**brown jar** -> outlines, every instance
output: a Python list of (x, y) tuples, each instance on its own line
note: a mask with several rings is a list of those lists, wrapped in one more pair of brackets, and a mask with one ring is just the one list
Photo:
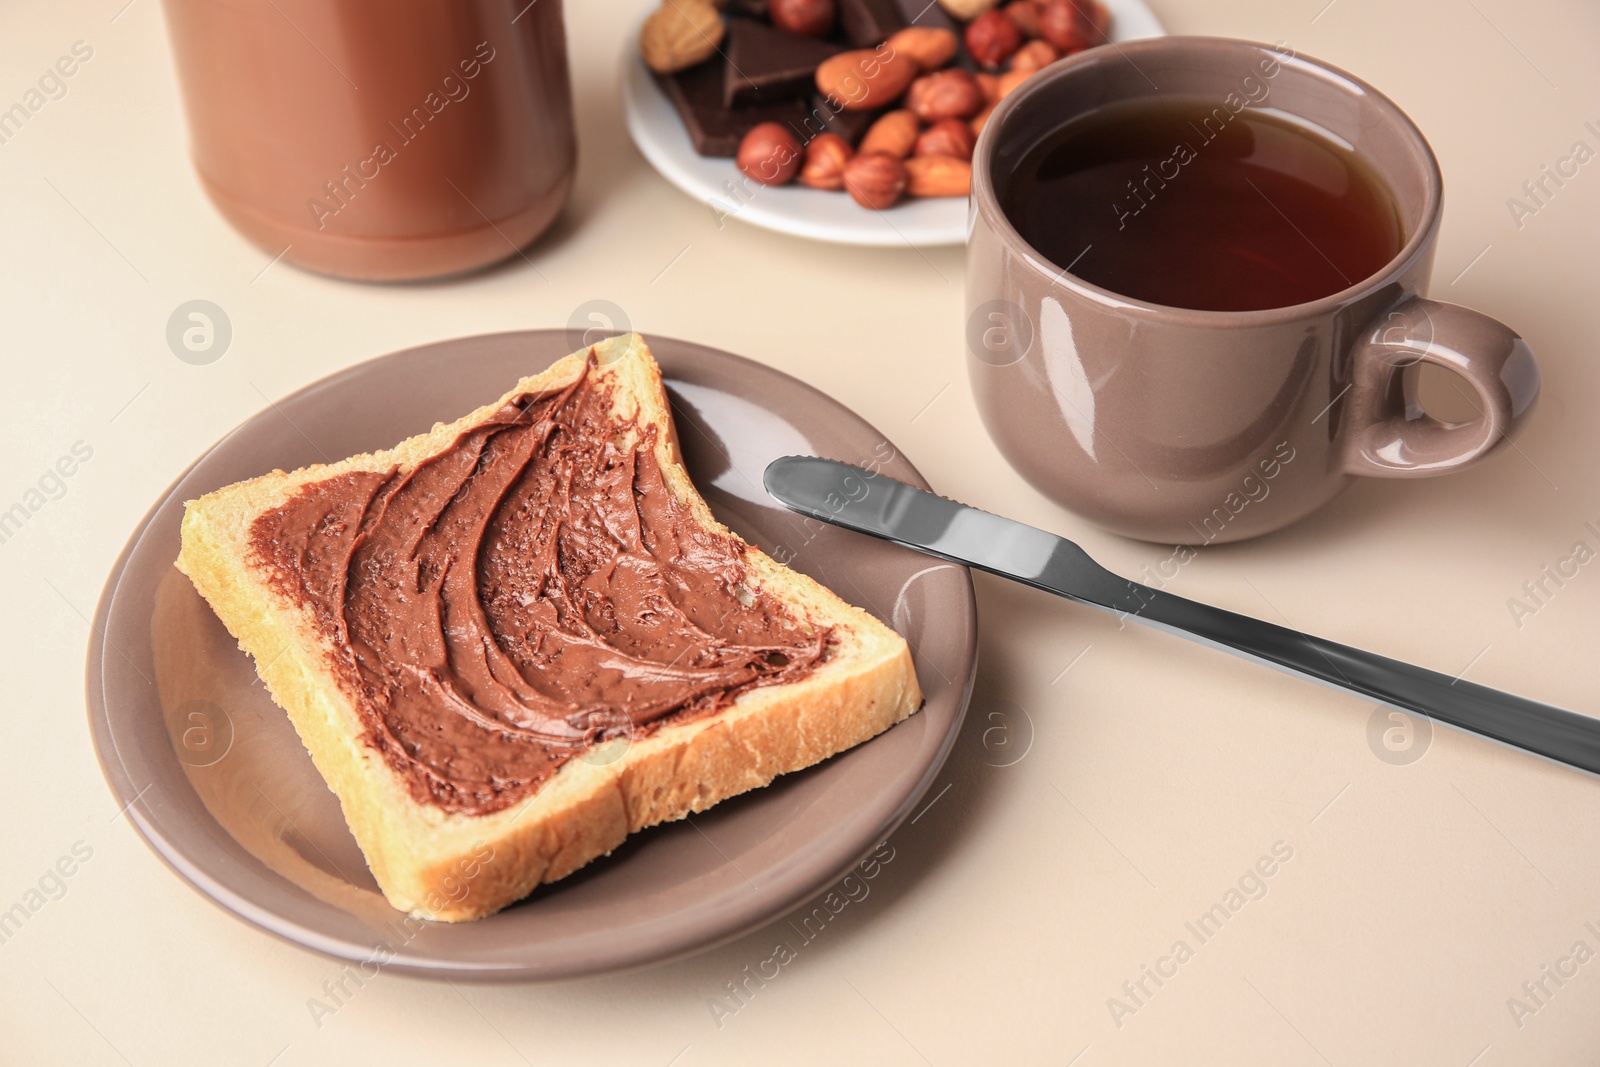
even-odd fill
[(189, 120), (192, 156), (202, 184), (222, 215), (265, 252), (312, 270), (362, 280), (407, 280), (442, 276), (481, 267), (515, 254), (550, 226), (567, 196), (575, 166), (575, 139), (561, 0), (167, 0), (164, 6)]

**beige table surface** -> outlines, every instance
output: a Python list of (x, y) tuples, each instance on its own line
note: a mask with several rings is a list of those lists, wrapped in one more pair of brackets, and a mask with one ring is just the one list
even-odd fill
[[(387, 288), (341, 284), (277, 264), (234, 234), (203, 200), (190, 167), (159, 6), (152, 0), (7, 6), (0, 18), (0, 103), (8, 104), (79, 39), (94, 56), (0, 153), (1, 510), (81, 440), (93, 455), (0, 549), (3, 858), (0, 910), (22, 901), (60, 857), (88, 853), (61, 894), (0, 945), (0, 1063), (481, 1063), (917, 1063), (1579, 1064), (1600, 1055), (1600, 780), (1441, 728), (1420, 761), (1396, 766), (1368, 746), (1371, 705), (980, 576), (981, 670), (965, 733), (938, 783), (938, 802), (892, 837), (894, 857), (869, 892), (732, 1014), (724, 987), (792, 934), (781, 923), (687, 961), (625, 976), (548, 987), (451, 985), (381, 974), (319, 1025), (308, 1006), (342, 965), (282, 943), (227, 915), (177, 880), (119, 818), (90, 748), (81, 683), (87, 623), (109, 567), (147, 505), (202, 449), (271, 400), (351, 363), (430, 339), (561, 324), (586, 300), (613, 300), (637, 327), (743, 353), (815, 383), (882, 428), (944, 492), (1064, 533), (1129, 575), (1171, 551), (1105, 535), (1039, 497), (1003, 464), (976, 420), (963, 367), (960, 250), (846, 250), (727, 224), (656, 176), (625, 137), (614, 70), (634, 2), (568, 5), (583, 160), (571, 207), (531, 259), (455, 284)], [(1205, 550), (1173, 583), (1177, 592), (1599, 714), (1600, 561), (1584, 566), (1535, 613), (1516, 617), (1507, 603), (1582, 542), (1599, 550), (1600, 162), (1587, 165), (1519, 228), (1506, 201), (1600, 126), (1600, 9), (1591, 1), (1159, 0), (1169, 29), (1284, 41), (1364, 75), (1391, 94), (1433, 138), (1450, 191), (1433, 295), (1473, 305), (1520, 328), (1543, 361), (1546, 396), (1519, 445), (1475, 472), (1430, 482), (1364, 482), (1299, 527), (1255, 543)], [(193, 297), (217, 302), (235, 334), (224, 359), (200, 368), (176, 360), (163, 338), (168, 314)], [(1293, 856), (1205, 943), (1187, 929), (1275, 847)], [(1124, 990), (1183, 940), (1193, 955), (1136, 1001)]]

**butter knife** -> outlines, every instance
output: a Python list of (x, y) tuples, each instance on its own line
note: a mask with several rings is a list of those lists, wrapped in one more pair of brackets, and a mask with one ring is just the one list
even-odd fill
[(1403, 710), (1417, 713), (1593, 773), (1600, 773), (1600, 720), (1177, 596), (1119, 577), (1094, 562), (1076, 543), (1046, 531), (967, 506), (842, 462), (792, 455), (772, 461), (763, 477), (768, 493), (789, 509), (823, 522), (876, 537), (958, 564), (971, 566), (1065, 598), (1219, 648)]

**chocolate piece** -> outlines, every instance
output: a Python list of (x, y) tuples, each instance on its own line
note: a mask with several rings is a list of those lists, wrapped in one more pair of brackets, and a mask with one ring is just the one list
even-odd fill
[(815, 101), (816, 106), (824, 111), (827, 117), (827, 131), (840, 135), (853, 146), (857, 145), (866, 131), (887, 109), (833, 111), (827, 108), (822, 97), (818, 96)]
[(856, 47), (865, 47), (879, 44), (891, 34), (907, 25), (896, 0), (838, 0), (839, 18), (847, 39)]
[(832, 125), (834, 113), (826, 104), (820, 95), (814, 95), (811, 99), (803, 102), (804, 110), (802, 116), (789, 124), (797, 137), (803, 145), (823, 132), (833, 132)]
[(723, 47), (727, 55), (724, 101), (730, 108), (808, 97), (814, 89), (816, 67), (826, 59), (845, 49), (842, 45), (795, 35), (767, 24), (745, 19), (729, 20), (727, 39)]
[(726, 10), (729, 15), (740, 15), (756, 19), (766, 19), (768, 15), (768, 0), (732, 0)]
[(951, 30), (959, 35), (963, 28), (948, 14), (936, 0), (898, 0), (897, 6), (907, 25), (929, 28), (939, 28)]
[(805, 123), (812, 109), (805, 100), (787, 100), (729, 110), (723, 102), (724, 82), (724, 62), (719, 56), (705, 62), (671, 75), (656, 75), (657, 80), (678, 111), (696, 151), (703, 156), (735, 157), (744, 135), (755, 126), (766, 121), (775, 121), (797, 127)]
[(748, 689), (803, 679), (821, 662), (830, 632), (805, 626), (783, 603), (746, 583), (745, 543), (727, 532), (708, 530), (668, 488), (655, 452), (656, 434), (612, 413), (608, 384), (596, 381), (592, 353), (589, 369), (565, 389), (520, 397), (409, 471), (355, 471), (311, 483), (253, 523), (250, 544), (291, 597), (309, 606), (337, 679), (362, 724), (362, 741), (396, 772), (417, 802), (464, 815), (497, 812), (532, 794), (566, 762), (607, 739), (646, 737), (661, 725), (714, 715)]
[(887, 109), (879, 109), (864, 111), (843, 111), (829, 106), (825, 97), (819, 93), (813, 95), (802, 118), (790, 124), (797, 137), (803, 144), (822, 133), (834, 133), (843, 137), (853, 146), (858, 143), (865, 130)]

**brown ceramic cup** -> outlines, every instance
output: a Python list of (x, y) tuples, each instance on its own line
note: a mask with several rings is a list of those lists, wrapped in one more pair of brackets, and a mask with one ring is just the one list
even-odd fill
[[(1029, 482), (1061, 505), (1114, 532), (1145, 540), (1192, 545), (1239, 540), (1283, 527), (1329, 501), (1356, 476), (1423, 477), (1455, 472), (1495, 452), (1525, 419), (1539, 391), (1539, 371), (1527, 343), (1501, 323), (1463, 307), (1425, 299), (1442, 207), (1441, 175), (1422, 133), (1394, 103), (1354, 76), (1281, 47), (1228, 39), (1166, 37), (1098, 48), (1063, 60), (1035, 76), (1001, 102), (983, 130), (975, 152), (966, 276), (968, 366), (979, 411), (996, 446)], [(1235, 112), (1247, 104), (1275, 109), (1343, 140), (1390, 188), (1404, 225), (1404, 248), (1380, 272), (1310, 303), (1252, 311), (1202, 311), (1158, 305), (1119, 295), (1076, 277), (1028, 246), (1001, 209), (1007, 184), (1027, 150), (1069, 120), (1106, 103), (1161, 94), (1206, 97)], [(1463, 424), (1446, 424), (1425, 413), (1417, 399), (1416, 364), (1440, 365), (1463, 378), (1480, 416)]]

